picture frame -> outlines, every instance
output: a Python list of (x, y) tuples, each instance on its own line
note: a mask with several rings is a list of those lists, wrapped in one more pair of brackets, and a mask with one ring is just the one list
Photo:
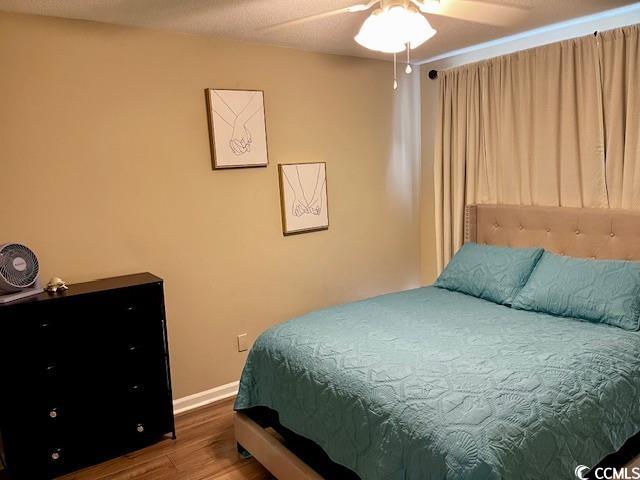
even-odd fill
[(268, 166), (268, 154), (264, 94), (263, 90), (216, 89), (207, 87), (205, 93), (212, 164), (213, 170), (222, 169), (262, 167)]
[(328, 196), (326, 170), (326, 162), (311, 162), (306, 163), (278, 164), (278, 170), (283, 234), (286, 236), (309, 232), (325, 230), (329, 229)]

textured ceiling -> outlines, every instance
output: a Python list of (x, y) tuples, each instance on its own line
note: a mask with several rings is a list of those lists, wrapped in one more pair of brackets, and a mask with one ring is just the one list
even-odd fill
[[(90, 20), (108, 23), (145, 27), (194, 34), (209, 35), (330, 53), (389, 59), (390, 56), (369, 51), (356, 44), (353, 38), (368, 13), (346, 13), (279, 28), (264, 29), (282, 22), (360, 3), (359, 0), (0, 0), (0, 10)], [(499, 27), (435, 15), (427, 15), (438, 34), (413, 53), (413, 61), (419, 61), (446, 52), (550, 24), (634, 3), (637, 0), (480, 0), (489, 9), (498, 5), (522, 7), (524, 14), (506, 26)], [(466, 0), (449, 0), (454, 8), (465, 9)]]

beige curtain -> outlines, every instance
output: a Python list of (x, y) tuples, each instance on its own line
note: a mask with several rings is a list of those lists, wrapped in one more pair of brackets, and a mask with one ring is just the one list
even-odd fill
[(640, 26), (636, 26), (604, 32), (599, 37), (599, 50), (601, 61), (602, 90), (604, 109), (604, 120), (606, 163), (606, 175), (610, 206), (613, 208), (640, 209)]
[[(439, 88), (439, 121), (436, 135), (435, 158), (436, 226), (438, 271), (442, 269), (462, 243), (464, 205), (476, 203), (494, 203), (557, 206), (597, 207), (622, 206), (629, 208), (640, 205), (640, 163), (638, 110), (640, 97), (636, 87), (639, 80), (638, 27), (561, 42), (444, 72), (441, 77)], [(618, 202), (611, 200), (612, 190), (621, 197)], [(621, 109), (630, 113), (622, 116)]]

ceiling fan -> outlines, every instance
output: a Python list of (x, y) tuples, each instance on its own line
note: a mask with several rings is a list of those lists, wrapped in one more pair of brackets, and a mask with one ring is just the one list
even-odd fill
[(419, 46), (437, 33), (430, 24), (424, 14), (440, 15), (474, 22), (500, 26), (511, 25), (525, 15), (527, 8), (487, 3), (481, 0), (372, 0), (366, 3), (361, 3), (334, 10), (287, 21), (265, 27), (263, 31), (296, 25), (336, 15), (368, 11), (378, 4), (363, 24), (358, 33), (354, 38), (357, 43), (369, 49), (394, 55), (394, 89), (397, 89), (396, 66), (396, 54), (406, 50), (407, 54), (406, 73), (411, 73), (410, 50)]
[(375, 5), (380, 3), (380, 8), (394, 4), (403, 4), (410, 3), (417, 7), (422, 13), (449, 17), (472, 22), (498, 26), (507, 26), (520, 19), (524, 16), (529, 8), (515, 5), (499, 5), (488, 0), (420, 0), (396, 1), (374, 0), (367, 2), (361, 3), (346, 7), (273, 24), (262, 29), (263, 31), (272, 30), (304, 23), (346, 13), (357, 13), (369, 10)]

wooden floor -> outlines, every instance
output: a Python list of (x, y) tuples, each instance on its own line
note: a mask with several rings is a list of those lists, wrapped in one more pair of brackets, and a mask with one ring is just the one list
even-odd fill
[(177, 440), (168, 439), (145, 449), (63, 477), (59, 480), (202, 480), (260, 480), (273, 478), (264, 468), (253, 459), (244, 459), (237, 452), (233, 429), (233, 399), (229, 399), (176, 417)]

